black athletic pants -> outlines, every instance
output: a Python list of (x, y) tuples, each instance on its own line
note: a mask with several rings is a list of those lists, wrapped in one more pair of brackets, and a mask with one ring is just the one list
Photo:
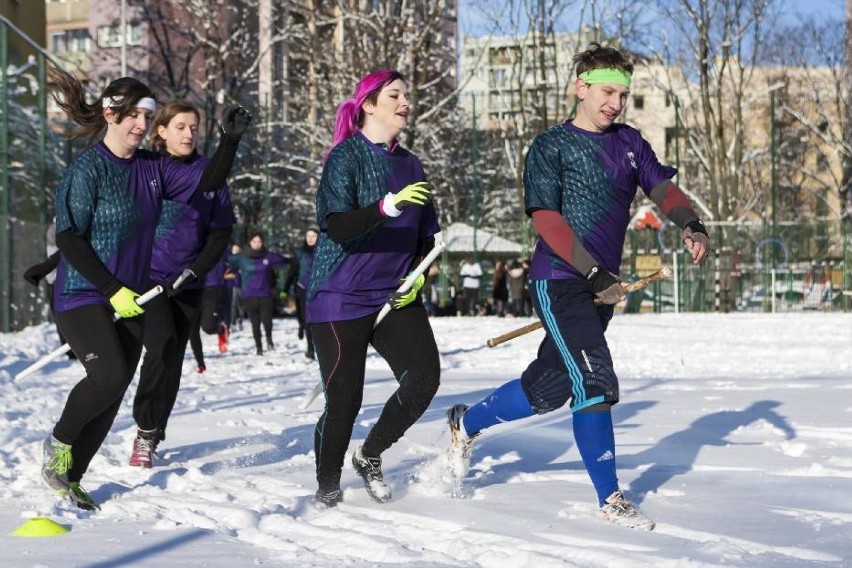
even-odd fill
[[(202, 330), (209, 335), (221, 333), (223, 324), (227, 325), (227, 319), (229, 315), (230, 306), (226, 306), (224, 297), (226, 290), (224, 286), (208, 286), (203, 289), (199, 316), (195, 322), (190, 333), (190, 346), (198, 365), (204, 365), (203, 349), (200, 334)], [(230, 295), (230, 288), (226, 292)]]
[(314, 357), (314, 349), (312, 333), (311, 334), (310, 326), (306, 326), (304, 320), (305, 308), (306, 290), (298, 285), (296, 287), (296, 296), (297, 318), (300, 331), (303, 331), (306, 339), (306, 355), (310, 357)]
[(273, 344), (272, 335), (273, 301), (271, 297), (247, 297), (243, 296), (242, 301), (243, 306), (250, 320), (253, 334), (258, 354), (263, 352), (261, 331), (260, 327), (262, 322), (264, 329), (268, 347), (272, 348)]
[(141, 367), (139, 383), (134, 400), (133, 409), (134, 418), (138, 427), (143, 430), (159, 430), (159, 439), (165, 439), (165, 430), (179, 390), (183, 361), (189, 336), (194, 322), (198, 317), (201, 304), (202, 289), (188, 289), (173, 297), (160, 294), (145, 305), (146, 321), (144, 333), (144, 345), (146, 350)]
[(112, 322), (113, 310), (102, 304), (83, 306), (55, 314), (57, 322), (64, 336), (84, 367), (87, 375), (72, 388), (61, 416), (53, 431), (54, 437), (61, 442), (72, 445), (73, 466), (67, 474), (70, 481), (80, 481), (108, 433), (121, 404), (125, 392), (133, 377), (142, 350), (144, 315)]
[(424, 413), (438, 389), (440, 377), (440, 365), (438, 351), (426, 312), (422, 305), (415, 305), (399, 310), (393, 310), (373, 329), (378, 312), (355, 320), (310, 324), (325, 391), (325, 410), (315, 429), (315, 446), (317, 477), (320, 489), (326, 491), (338, 488), (345, 454), (362, 401), (367, 349), (371, 344), (391, 367), (399, 386), (386, 402), (379, 418), (363, 443), (363, 453), (369, 456), (378, 456), (398, 440)]

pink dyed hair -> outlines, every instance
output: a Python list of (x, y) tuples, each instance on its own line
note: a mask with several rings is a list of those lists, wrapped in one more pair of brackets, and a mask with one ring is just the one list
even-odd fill
[(364, 125), (364, 114), (361, 106), (368, 98), (371, 102), (375, 102), (381, 89), (397, 79), (406, 80), (399, 71), (386, 69), (373, 72), (361, 78), (355, 89), (355, 94), (341, 103), (337, 110), (333, 141), (325, 154), (326, 159), (333, 148), (353, 135)]

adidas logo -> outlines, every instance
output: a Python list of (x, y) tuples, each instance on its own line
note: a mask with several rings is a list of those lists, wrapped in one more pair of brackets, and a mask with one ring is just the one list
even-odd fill
[(596, 461), (599, 462), (607, 461), (615, 459), (613, 453), (609, 450), (606, 451), (606, 452), (599, 457), (598, 457)]

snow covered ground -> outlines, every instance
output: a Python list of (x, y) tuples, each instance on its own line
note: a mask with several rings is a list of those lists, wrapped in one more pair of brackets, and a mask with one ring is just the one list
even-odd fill
[[(192, 360), (185, 361), (183, 385), (157, 467), (146, 471), (127, 466), (135, 428), (131, 414), (133, 386), (108, 438), (82, 484), (103, 504), (100, 513), (79, 512), (45, 490), (39, 477), (41, 443), (58, 417), (69, 390), (81, 376), (80, 364), (63, 358), (21, 382), (12, 377), (57, 344), (52, 327), (40, 326), (0, 337), (0, 481), (0, 566), (37, 567), (178, 566), (208, 567), (277, 566), (322, 567), (396, 565), (411, 567), (709, 567), (852, 567), (852, 315), (799, 313), (716, 315), (618, 315), (607, 332), (622, 387), (622, 402), (614, 408), (620, 480), (627, 494), (658, 526), (652, 533), (636, 532), (609, 525), (598, 519), (595, 498), (574, 443), (568, 410), (492, 428), (478, 439), (463, 495), (454, 497), (440, 475), (448, 436), (444, 410), (456, 402), (472, 403), (503, 382), (518, 376), (535, 353), (541, 330), (489, 350), (484, 340), (533, 321), (524, 319), (442, 318), (432, 319), (442, 358), (442, 386), (427, 413), (384, 457), (384, 471), (394, 490), (394, 500), (383, 505), (371, 501), (351, 468), (343, 470), (344, 503), (332, 510), (313, 505), (313, 427), (320, 413), (321, 398), (305, 411), (299, 405), (317, 379), (312, 364), (303, 358), (293, 318), (274, 321), (278, 352), (255, 357), (249, 330), (234, 334), (230, 353), (215, 354), (215, 337), (205, 337), (208, 372), (196, 375)], [(387, 365), (371, 351), (365, 399), (350, 448), (364, 438), (394, 386)], [(12, 536), (12, 530), (33, 516), (49, 517), (70, 529), (66, 535), (37, 539)]]

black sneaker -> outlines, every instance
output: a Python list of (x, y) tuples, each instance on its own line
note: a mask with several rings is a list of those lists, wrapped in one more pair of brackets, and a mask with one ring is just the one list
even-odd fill
[(342, 491), (339, 489), (325, 489), (319, 488), (315, 496), (316, 501), (328, 507), (334, 507), (339, 503), (343, 501)]
[(352, 462), (354, 468), (364, 481), (366, 489), (371, 498), (380, 503), (385, 503), (391, 499), (391, 488), (384, 482), (381, 467), (381, 457), (368, 457), (363, 454), (362, 446), (358, 446), (353, 453)]
[(67, 491), (66, 496), (69, 500), (76, 504), (78, 508), (86, 510), (100, 510), (99, 506), (89, 494), (80, 486), (79, 482), (71, 482)]

